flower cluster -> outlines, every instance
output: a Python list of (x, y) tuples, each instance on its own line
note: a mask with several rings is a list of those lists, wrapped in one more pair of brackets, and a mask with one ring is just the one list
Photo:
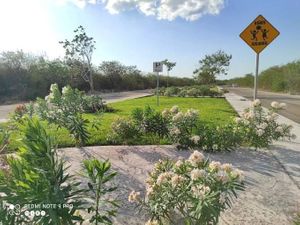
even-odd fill
[(236, 122), (235, 130), (241, 133), (245, 143), (256, 148), (267, 147), (275, 140), (278, 140), (282, 138), (292, 138), (291, 131), (292, 127), (285, 124), (280, 124), (277, 120), (278, 115), (277, 113), (278, 111), (286, 108), (286, 103), (272, 102), (269, 110), (263, 108), (261, 104), (260, 100), (256, 99), (258, 100), (253, 101), (250, 108), (249, 108), (242, 113), (241, 118), (235, 118), (235, 124)]
[(153, 170), (146, 181), (146, 194), (144, 199), (141, 198), (140, 193), (134, 191), (129, 194), (129, 202), (135, 202), (147, 209), (152, 219), (145, 224), (153, 224), (168, 220), (168, 215), (176, 214), (184, 220), (189, 220), (194, 224), (208, 224), (218, 220), (220, 213), (226, 209), (226, 205), (230, 205), (234, 197), (237, 190), (244, 190), (244, 177), (243, 172), (235, 168), (230, 164), (213, 161), (211, 162), (205, 158), (203, 154), (195, 150), (187, 160), (181, 159), (176, 161), (166, 160), (156, 163)]
[(168, 116), (170, 119), (169, 130), (169, 136), (173, 143), (177, 144), (178, 149), (179, 148), (187, 148), (196, 144), (200, 141), (200, 137), (198, 136), (193, 136), (192, 134), (194, 129), (196, 128), (199, 121), (199, 113), (197, 110), (191, 109), (187, 110), (185, 113), (179, 110), (178, 106), (173, 106), (169, 111), (168, 109), (163, 111), (163, 115)]

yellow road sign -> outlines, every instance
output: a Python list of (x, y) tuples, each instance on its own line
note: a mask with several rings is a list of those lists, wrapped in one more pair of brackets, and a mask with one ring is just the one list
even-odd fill
[(241, 38), (257, 53), (259, 53), (266, 47), (280, 34), (278, 30), (261, 15), (259, 15), (240, 35)]

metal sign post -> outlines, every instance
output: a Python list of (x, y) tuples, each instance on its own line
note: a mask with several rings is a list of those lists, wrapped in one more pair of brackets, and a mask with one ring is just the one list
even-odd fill
[(157, 72), (157, 91), (156, 89), (157, 95), (157, 106), (159, 106), (159, 72)]
[(163, 70), (163, 63), (161, 62), (154, 62), (153, 65), (153, 72), (156, 72), (157, 74), (157, 86), (156, 90), (157, 100), (157, 106), (159, 106), (159, 72), (162, 72)]
[(257, 53), (256, 56), (256, 70), (254, 80), (254, 91), (253, 100), (256, 100), (257, 98), (257, 94), (258, 82), (259, 66), (259, 53)]
[(259, 15), (253, 22), (249, 24), (247, 28), (240, 34), (240, 36), (256, 53), (256, 68), (254, 80), (254, 91), (253, 95), (254, 101), (257, 97), (258, 80), (259, 64), (259, 54), (280, 34), (278, 30), (261, 15)]

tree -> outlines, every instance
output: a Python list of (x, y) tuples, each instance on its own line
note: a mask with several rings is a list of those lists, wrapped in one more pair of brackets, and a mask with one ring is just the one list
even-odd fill
[(168, 86), (168, 81), (169, 73), (173, 68), (174, 67), (176, 66), (176, 62), (171, 62), (167, 59), (166, 58), (163, 62), (162, 60), (163, 64), (167, 67), (167, 88)]
[(227, 75), (228, 68), (230, 64), (230, 60), (232, 59), (232, 56), (227, 54), (223, 51), (220, 50), (215, 53), (210, 55), (205, 55), (204, 59), (203, 59), (199, 61), (200, 65), (200, 67), (194, 71), (195, 77), (200, 83), (205, 84), (215, 83), (216, 79), (216, 75), (217, 76), (221, 74)]
[(84, 79), (84, 81), (88, 82), (90, 86), (90, 90), (93, 94), (94, 90), (93, 74), (92, 65), (92, 55), (95, 49), (95, 43), (96, 43), (92, 37), (88, 37), (83, 26), (79, 26), (74, 32), (75, 34), (74, 38), (70, 41), (66, 39), (65, 41), (61, 41), (58, 43), (62, 44), (65, 51), (65, 56), (69, 65)]
[(110, 83), (110, 88), (113, 89), (118, 89), (120, 84), (122, 80), (122, 76), (126, 73), (126, 69), (124, 65), (117, 61), (103, 61), (98, 68), (99, 72), (105, 76), (106, 77), (107, 77)]

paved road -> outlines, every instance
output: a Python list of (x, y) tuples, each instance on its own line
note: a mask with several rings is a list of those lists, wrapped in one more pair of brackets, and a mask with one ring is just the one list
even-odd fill
[[(269, 107), (271, 102), (274, 101), (283, 102), (287, 104), (287, 109), (280, 112), (280, 114), (298, 123), (300, 123), (300, 95), (292, 95), (277, 93), (263, 91), (259, 91), (258, 94), (258, 98), (261, 100), (264, 107)], [(249, 88), (225, 88), (232, 92), (246, 98), (251, 99), (253, 98), (253, 90)]]
[[(151, 91), (152, 90), (138, 90), (138, 91), (118, 92), (101, 94), (101, 95), (106, 103), (110, 103), (124, 100), (147, 96), (152, 94)], [(13, 112), (16, 107), (19, 104), (12, 104), (10, 105), (0, 105), (0, 122), (4, 122), (9, 117), (9, 113)]]

